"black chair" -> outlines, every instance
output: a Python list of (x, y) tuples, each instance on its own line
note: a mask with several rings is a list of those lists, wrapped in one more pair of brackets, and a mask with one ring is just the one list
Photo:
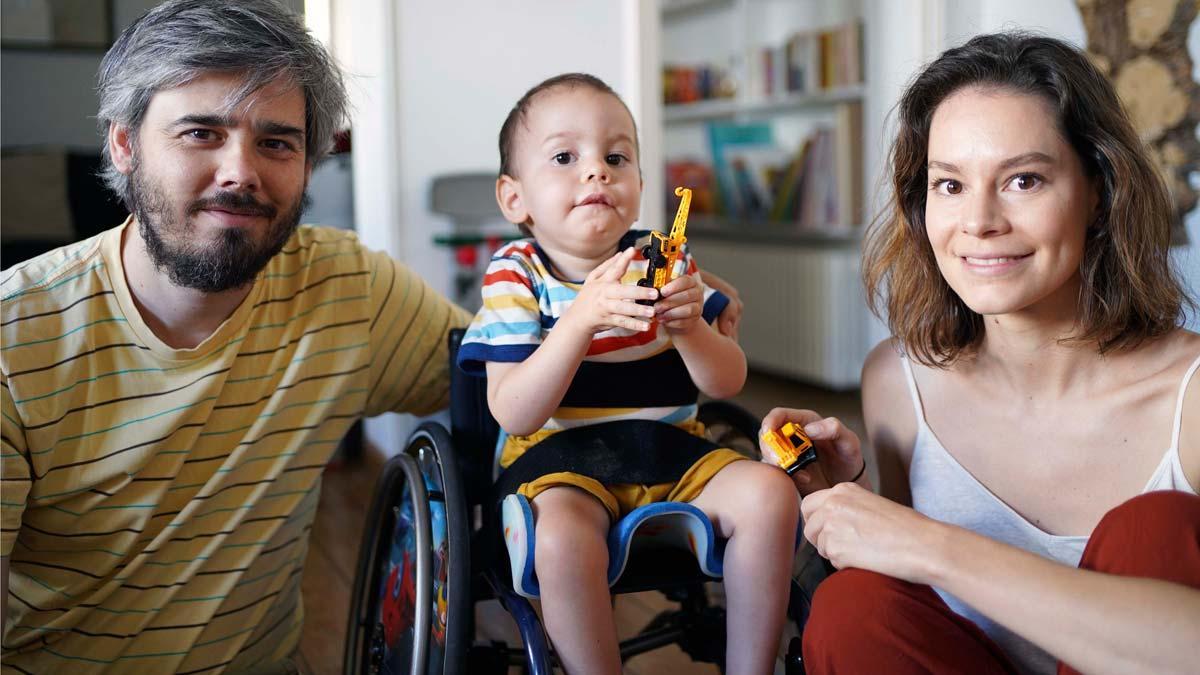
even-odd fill
[[(435, 423), (423, 423), (411, 437), (405, 450), (388, 461), (378, 481), (360, 551), (345, 652), (345, 673), (506, 673), (510, 665), (522, 665), (529, 674), (549, 673), (557, 661), (530, 601), (515, 592), (498, 522), (493, 491), (493, 457), (499, 430), (486, 405), (486, 382), (452, 367), (450, 431)], [(615, 594), (656, 589), (679, 606), (652, 619), (638, 635), (620, 642), (622, 660), (668, 644), (678, 644), (693, 660), (723, 665), (725, 650), (725, 611), (710, 601), (705, 584), (715, 579), (703, 573), (691, 550), (668, 548), (633, 556), (611, 591)], [(756, 458), (759, 420), (734, 404), (719, 401), (702, 404), (697, 415), (713, 441)], [(520, 632), (521, 645), (475, 641), (474, 603), (495, 598), (513, 618)], [(800, 630), (807, 619), (813, 572), (820, 572), (819, 557), (805, 554), (803, 569), (791, 586), (788, 615)], [(789, 675), (803, 672), (797, 639), (793, 639), (786, 662)], [(451, 334), (450, 357), (453, 365), (462, 330)]]

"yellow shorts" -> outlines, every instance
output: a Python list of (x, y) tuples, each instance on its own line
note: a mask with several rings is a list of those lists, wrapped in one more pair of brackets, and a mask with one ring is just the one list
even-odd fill
[(594, 496), (605, 506), (613, 522), (638, 507), (656, 502), (671, 501), (689, 502), (695, 499), (716, 473), (733, 462), (749, 458), (731, 449), (720, 448), (709, 452), (691, 466), (677, 482), (648, 485), (638, 484), (616, 484), (604, 485), (592, 478), (571, 472), (563, 472), (547, 474), (520, 486), (517, 492), (531, 501), (539, 494), (552, 487), (565, 486), (577, 487)]

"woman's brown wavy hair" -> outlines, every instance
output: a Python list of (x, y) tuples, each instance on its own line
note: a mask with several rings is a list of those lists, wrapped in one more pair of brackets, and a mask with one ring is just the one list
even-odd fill
[(1017, 31), (977, 36), (962, 46), (945, 51), (913, 80), (898, 103), (898, 132), (889, 156), (893, 193), (887, 209), (876, 218), (865, 243), (863, 274), (870, 308), (884, 319), (909, 355), (925, 365), (946, 367), (977, 350), (984, 334), (983, 317), (966, 306), (941, 275), (925, 230), (928, 148), (931, 119), (940, 102), (961, 89), (974, 86), (1029, 94), (1046, 99), (1057, 113), (1058, 130), (1077, 153), (1086, 172), (1101, 192), (1097, 221), (1089, 229), (1081, 265), (1078, 330), (1067, 340), (1094, 343), (1101, 353), (1133, 347), (1180, 324), (1185, 304), (1191, 305), (1171, 266), (1169, 252), (1171, 211), (1167, 187), (1149, 157), (1108, 79), (1079, 50), (1061, 40)]

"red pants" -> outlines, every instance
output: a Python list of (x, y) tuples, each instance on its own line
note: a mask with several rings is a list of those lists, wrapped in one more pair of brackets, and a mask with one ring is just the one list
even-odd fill
[[(851, 568), (834, 573), (818, 586), (809, 620), (804, 630), (803, 655), (808, 675), (852, 673), (1015, 673), (1014, 667), (999, 647), (972, 622), (954, 613), (929, 586), (912, 584), (869, 571)], [(1200, 497), (1175, 491), (1160, 491), (1140, 495), (1107, 512), (1090, 537), (1078, 567), (1118, 575), (1156, 578), (1200, 589)], [(1059, 675), (1078, 672), (1060, 661)]]

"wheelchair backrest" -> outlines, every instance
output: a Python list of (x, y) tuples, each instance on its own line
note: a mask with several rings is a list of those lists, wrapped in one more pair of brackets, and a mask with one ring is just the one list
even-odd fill
[(491, 484), (495, 449), (500, 430), (488, 407), (486, 378), (467, 374), (457, 364), (457, 355), (465, 330), (453, 329), (449, 335), (451, 433), (464, 476), (468, 482), (467, 490), (469, 495), (484, 495)]

